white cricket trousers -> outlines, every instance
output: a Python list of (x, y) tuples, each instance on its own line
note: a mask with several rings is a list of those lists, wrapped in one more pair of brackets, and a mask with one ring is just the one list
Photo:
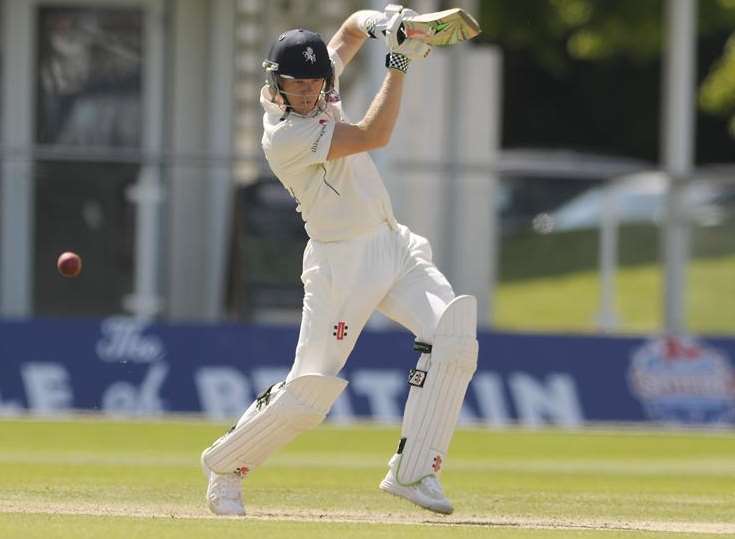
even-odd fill
[(414, 233), (401, 224), (396, 231), (386, 224), (371, 232), (353, 239), (336, 242), (309, 241), (304, 252), (302, 280), (304, 287), (303, 313), (294, 364), (286, 380), (307, 374), (320, 374), (334, 376), (342, 369), (358, 337), (372, 313), (376, 309), (412, 332), (418, 340), (431, 343), (439, 319), (446, 306), (455, 296), (450, 284), (432, 261), (432, 252), (428, 240)]

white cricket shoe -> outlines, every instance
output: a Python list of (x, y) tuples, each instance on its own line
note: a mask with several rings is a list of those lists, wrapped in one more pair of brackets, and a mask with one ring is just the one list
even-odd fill
[(394, 473), (394, 465), (398, 462), (395, 455), (389, 463), (390, 468), (386, 476), (380, 483), (379, 488), (391, 494), (402, 497), (422, 507), (435, 512), (449, 514), (453, 513), (453, 507), (451, 503), (444, 494), (440, 483), (437, 477), (433, 474), (426, 477), (420, 481), (409, 486), (400, 485)]
[(206, 493), (207, 504), (210, 511), (217, 515), (228, 516), (244, 516), (246, 513), (242, 499), (242, 477), (236, 473), (220, 474), (210, 470), (202, 459), (202, 468), (208, 480), (208, 485)]

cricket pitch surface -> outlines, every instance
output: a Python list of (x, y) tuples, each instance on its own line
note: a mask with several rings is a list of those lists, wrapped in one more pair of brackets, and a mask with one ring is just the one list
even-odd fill
[(70, 418), (53, 420), (9, 419), (0, 420), (0, 538), (52, 537), (69, 538), (266, 537), (328, 538), (347, 537), (445, 537), (569, 538), (735, 537), (735, 435), (727, 432), (524, 429), (460, 429), (455, 436), (442, 478), (445, 491), (456, 507), (454, 515), (446, 516), (430, 513), (376, 489), (399, 435), (398, 427), (360, 426), (324, 426), (301, 437), (244, 480), (247, 517), (215, 517), (206, 510), (203, 497), (206, 484), (198, 463), (199, 453), (227, 427), (197, 420), (123, 421), (88, 418)]

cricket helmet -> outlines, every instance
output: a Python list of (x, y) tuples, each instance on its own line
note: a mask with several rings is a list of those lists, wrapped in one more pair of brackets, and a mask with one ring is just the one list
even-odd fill
[(288, 103), (286, 96), (282, 94), (278, 82), (278, 77), (297, 79), (325, 79), (325, 84), (321, 93), (327, 94), (333, 90), (334, 82), (334, 69), (326, 45), (319, 34), (311, 31), (299, 28), (290, 30), (281, 34), (273, 44), (267, 56), (262, 65), (266, 72), (266, 82), (271, 89), (282, 95)]

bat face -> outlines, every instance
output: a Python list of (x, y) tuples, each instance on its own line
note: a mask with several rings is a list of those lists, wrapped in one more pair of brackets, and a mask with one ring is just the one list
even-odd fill
[(403, 30), (407, 38), (419, 39), (432, 46), (446, 46), (455, 44), (462, 41), (471, 39), (477, 36), (481, 30), (479, 25), (475, 19), (461, 8), (452, 9), (410, 17), (403, 21)]

